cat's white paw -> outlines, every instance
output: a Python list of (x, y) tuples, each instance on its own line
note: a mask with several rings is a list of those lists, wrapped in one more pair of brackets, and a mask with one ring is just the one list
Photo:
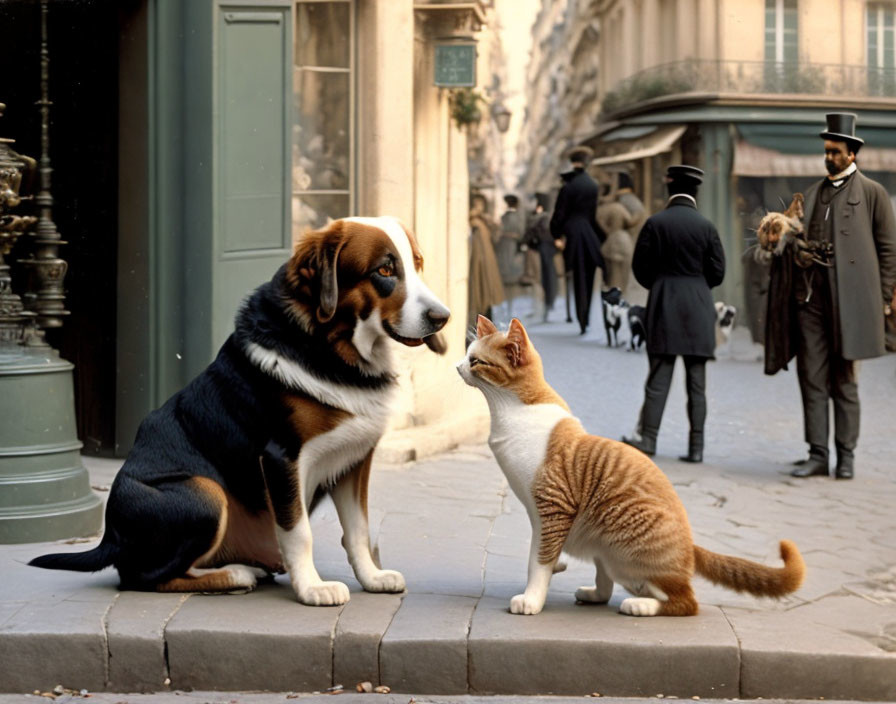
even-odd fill
[(564, 572), (567, 568), (567, 563), (563, 561), (559, 561), (555, 563), (552, 569), (552, 574), (556, 574)]
[(656, 599), (645, 597), (633, 597), (624, 599), (620, 606), (620, 613), (636, 616), (654, 616), (659, 613), (661, 606), (661, 602)]
[(525, 594), (519, 594), (512, 598), (510, 604), (510, 610), (512, 614), (529, 615), (537, 615), (542, 609), (544, 604), (544, 600), (539, 600), (529, 597)]
[(402, 574), (393, 570), (380, 570), (365, 578), (362, 584), (363, 588), (369, 592), (381, 592), (394, 593), (403, 592), (406, 587), (405, 580)]
[(584, 586), (577, 589), (575, 593), (575, 599), (578, 601), (599, 604), (604, 604), (608, 602), (612, 593), (612, 589), (609, 594), (604, 594), (600, 592), (596, 586)]
[(306, 605), (319, 606), (340, 605), (346, 603), (350, 600), (350, 594), (347, 586), (343, 583), (336, 581), (320, 582), (320, 583), (300, 589), (295, 589), (300, 602)]

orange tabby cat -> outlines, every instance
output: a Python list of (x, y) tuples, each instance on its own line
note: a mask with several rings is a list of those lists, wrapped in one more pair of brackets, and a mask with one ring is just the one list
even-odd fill
[(476, 340), (469, 346), (467, 356), (456, 367), (465, 381), (485, 393), (491, 416), (490, 446), (515, 494), (526, 507), (533, 528), (526, 591), (512, 598), (509, 609), (516, 614), (537, 614), (543, 608), (552, 572), (561, 552), (595, 562), (596, 584), (576, 590), (576, 600), (606, 604), (617, 582), (634, 596), (622, 601), (620, 612), (639, 616), (696, 614), (699, 608), (690, 583), (694, 571), (712, 582), (756, 595), (778, 597), (796, 590), (802, 582), (806, 567), (796, 545), (783, 539), (779, 545), (784, 567), (772, 568), (748, 560), (716, 554), (694, 544), (686, 512), (669, 480), (646, 455), (623, 443), (587, 434), (561, 397), (545, 382), (541, 360), (519, 320), (513, 319), (506, 333), (499, 332), (491, 321), (479, 315)]

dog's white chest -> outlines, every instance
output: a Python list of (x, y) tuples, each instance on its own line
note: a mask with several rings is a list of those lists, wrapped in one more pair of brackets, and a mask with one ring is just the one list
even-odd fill
[(317, 487), (323, 485), (331, 485), (349, 469), (364, 459), (374, 447), (386, 428), (388, 416), (384, 414), (375, 416), (357, 415), (347, 419), (331, 430), (312, 438), (301, 447), (298, 459), (300, 482), (308, 500)]
[(489, 444), (513, 491), (528, 509), (532, 508), (533, 501), (531, 489), (539, 469), (544, 461), (552, 432), (559, 421), (570, 416), (569, 412), (555, 404), (524, 404), (518, 400), (492, 408), (491, 425)]

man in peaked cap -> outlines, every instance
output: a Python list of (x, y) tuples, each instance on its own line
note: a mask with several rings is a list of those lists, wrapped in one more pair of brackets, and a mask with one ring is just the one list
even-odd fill
[(722, 283), (725, 269), (724, 252), (716, 227), (696, 210), (696, 196), (704, 171), (692, 166), (676, 165), (668, 167), (666, 180), (669, 198), (665, 209), (647, 219), (638, 237), (632, 263), (633, 272), (639, 283), (649, 290), (646, 319), (646, 335), (649, 369), (637, 431), (633, 437), (622, 437), (623, 441), (650, 455), (655, 453), (658, 433), (672, 377), (676, 356), (683, 356), (686, 372), (687, 408), (690, 426), (688, 453), (679, 459), (691, 462), (702, 462), (706, 411), (705, 388), (705, 362), (714, 358), (716, 313), (710, 289)]
[(835, 478), (850, 479), (854, 476), (854, 453), (859, 433), (858, 360), (877, 357), (885, 354), (885, 323), (896, 284), (896, 221), (886, 189), (857, 170), (856, 159), (864, 141), (855, 134), (856, 114), (846, 113), (826, 114), (826, 129), (821, 132), (828, 176), (810, 187), (805, 194), (805, 236), (808, 244), (825, 254), (803, 268), (786, 252), (772, 261), (766, 327), (765, 373), (774, 374), (795, 355), (803, 408), (805, 439), (809, 446), (809, 455), (791, 473), (794, 477), (829, 476), (829, 406), (834, 403)]

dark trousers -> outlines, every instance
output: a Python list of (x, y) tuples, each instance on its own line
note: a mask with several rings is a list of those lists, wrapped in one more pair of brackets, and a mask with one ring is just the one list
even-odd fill
[(807, 270), (795, 270), (795, 293), (797, 297), (797, 318), (799, 333), (797, 352), (797, 371), (803, 406), (805, 439), (812, 454), (826, 457), (828, 453), (829, 433), (829, 407), (832, 400), (834, 411), (834, 438), (838, 454), (851, 456), (856, 446), (859, 432), (860, 410), (857, 383), (857, 363), (843, 359), (839, 353), (834, 321), (832, 287), (827, 269), (815, 266)]
[[(673, 374), (676, 356), (670, 355), (661, 355), (649, 354), (649, 371), (645, 387), (645, 399), (640, 413), (639, 430), (642, 436), (655, 437), (659, 430)], [(707, 411), (705, 392), (705, 369), (706, 357), (683, 356), (686, 374), (687, 411), (691, 432), (703, 432)]]
[(544, 295), (545, 313), (552, 308), (554, 303), (557, 292), (557, 275), (554, 260), (556, 250), (552, 245), (549, 247), (543, 246), (539, 248), (539, 252), (541, 264), (541, 282)]
[(596, 266), (580, 258), (572, 263), (573, 285), (576, 315), (580, 330), (584, 333), (589, 323), (591, 302), (593, 294)]

